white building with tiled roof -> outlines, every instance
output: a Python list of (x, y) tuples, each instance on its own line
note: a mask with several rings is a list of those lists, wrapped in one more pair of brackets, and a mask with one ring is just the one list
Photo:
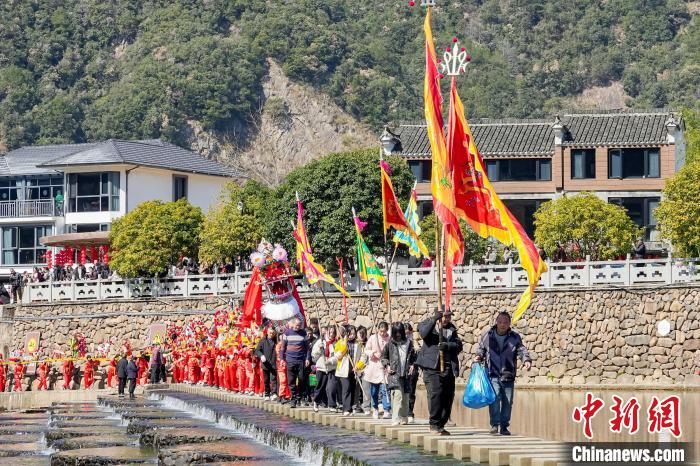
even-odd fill
[[(205, 212), (218, 201), (221, 190), (226, 183), (241, 176), (230, 168), (175, 145), (159, 140), (130, 141), (109, 140), (95, 143), (33, 146), (22, 147), (0, 156), (0, 276), (8, 276), (11, 267), (20, 272), (45, 264), (45, 254), (51, 244), (61, 244), (61, 237), (82, 239), (83, 244), (92, 245), (104, 240), (113, 220), (132, 210), (141, 203), (148, 200), (172, 201), (185, 197), (193, 205), (202, 208)], [(52, 237), (49, 241), (40, 238)]]
[[(541, 203), (565, 194), (591, 190), (604, 200), (625, 206), (634, 221), (646, 228), (646, 240), (656, 240), (656, 231), (653, 211), (659, 203), (664, 182), (685, 163), (684, 124), (679, 114), (665, 110), (634, 111), (629, 110), (566, 114), (546, 119), (491, 119), (471, 120), (470, 124), (478, 148), (485, 161), (490, 179), (501, 197), (531, 235), (534, 231), (533, 215)], [(432, 209), (430, 192), (431, 154), (425, 123), (388, 126), (382, 138), (385, 152), (399, 154), (406, 158), (419, 183), (418, 192), (424, 215)]]

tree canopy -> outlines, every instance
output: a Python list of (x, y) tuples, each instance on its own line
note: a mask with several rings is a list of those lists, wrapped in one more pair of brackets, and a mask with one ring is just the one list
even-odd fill
[(589, 255), (592, 260), (601, 260), (612, 259), (630, 252), (636, 238), (642, 235), (643, 231), (631, 219), (624, 208), (608, 203), (588, 191), (574, 196), (565, 196), (542, 204), (535, 214), (535, 242), (545, 250), (549, 256), (553, 256), (559, 242), (565, 244), (571, 240), (578, 245), (580, 250), (577, 258)]
[(661, 203), (654, 213), (657, 219), (662, 237), (670, 241), (673, 246), (674, 255), (686, 257), (700, 257), (700, 200), (700, 161), (685, 166), (673, 177), (666, 182)]
[[(375, 255), (382, 255), (384, 244), (380, 178), (378, 153), (377, 149), (369, 149), (331, 154), (292, 171), (270, 198), (267, 211), (268, 239), (283, 244), (289, 251), (293, 251), (292, 223), (296, 218), (295, 192), (298, 192), (305, 209), (305, 220), (315, 258), (333, 267), (336, 256), (352, 257), (354, 253), (355, 235), (351, 210), (354, 206), (360, 218), (369, 223), (362, 234)], [(393, 171), (392, 180), (397, 197), (403, 205), (407, 202), (413, 182), (413, 176), (405, 160), (395, 155), (386, 159)], [(388, 235), (389, 246), (394, 247)]]
[(142, 203), (129, 213), (113, 222), (110, 237), (112, 250), (110, 266), (122, 276), (129, 278), (143, 276), (151, 276), (163, 273), (181, 257), (197, 257), (200, 232), (202, 227), (203, 217), (201, 209), (190, 205), (184, 198), (176, 202), (148, 201)]
[(200, 235), (199, 259), (201, 263), (207, 265), (228, 263), (240, 256), (247, 256), (257, 245), (263, 237), (265, 217), (266, 200), (270, 194), (268, 190), (258, 183), (253, 181), (249, 181), (242, 187), (235, 183), (229, 184), (221, 197), (220, 203), (210, 209), (205, 218)]

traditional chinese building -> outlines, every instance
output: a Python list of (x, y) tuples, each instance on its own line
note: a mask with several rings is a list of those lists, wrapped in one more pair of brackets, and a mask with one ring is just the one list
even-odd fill
[[(541, 203), (569, 193), (591, 191), (604, 200), (624, 206), (633, 220), (646, 229), (646, 241), (656, 240), (656, 222), (653, 213), (661, 198), (661, 191), (667, 178), (673, 175), (685, 162), (684, 123), (678, 113), (661, 110), (645, 111), (613, 111), (566, 114), (546, 119), (482, 119), (470, 121), (472, 131), (487, 168), (489, 177), (499, 195), (531, 235), (534, 231), (533, 215)], [(386, 128), (381, 140), (386, 153), (398, 154), (405, 157), (419, 183), (417, 189), (423, 215), (432, 211), (430, 189), (431, 159), (430, 147), (425, 123), (406, 123)]]

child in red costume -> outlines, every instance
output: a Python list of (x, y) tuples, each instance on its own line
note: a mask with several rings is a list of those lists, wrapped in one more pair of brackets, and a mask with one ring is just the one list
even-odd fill
[(74, 362), (71, 360), (67, 360), (63, 362), (62, 368), (62, 372), (64, 381), (63, 385), (63, 389), (66, 390), (72, 389), (71, 388), (74, 370)]
[(208, 357), (207, 362), (207, 377), (206, 384), (209, 386), (215, 386), (216, 366), (216, 360), (214, 350), (210, 349), (209, 353), (206, 353)]
[(206, 350), (201, 350), (201, 375), (200, 382), (207, 385), (210, 377), (209, 372), (209, 366), (208, 364), (209, 356)]
[(25, 371), (25, 366), (18, 360), (15, 365), (14, 370), (14, 384), (13, 391), (22, 391), (22, 383)]
[(95, 369), (98, 364), (97, 361), (92, 360), (91, 356), (87, 356), (87, 359), (85, 363), (83, 379), (83, 384), (85, 389), (90, 389), (94, 382), (94, 373)]
[(286, 361), (280, 358), (281, 352), (282, 339), (280, 339), (276, 346), (277, 362), (278, 390), (278, 395), (281, 400), (284, 399), (288, 400), (291, 399), (291, 392), (288, 384), (287, 373), (287, 365)]
[(226, 385), (225, 380), (225, 357), (220, 353), (217, 357), (217, 367), (216, 365), (217, 377), (216, 384), (219, 389), (224, 389)]
[(229, 357), (229, 364), (228, 371), (229, 369), (230, 390), (234, 392), (238, 392), (240, 388), (239, 389), (238, 366), (238, 352), (234, 349)]
[(188, 363), (188, 367), (189, 383), (193, 385), (199, 382), (199, 363), (196, 356), (195, 352), (190, 352), (189, 360)]
[(181, 378), (180, 353), (176, 351), (172, 351), (172, 383), (179, 383), (182, 381)]
[(109, 388), (113, 388), (113, 384), (112, 383), (113, 379), (116, 374), (117, 358), (116, 360), (116, 357), (111, 360), (107, 369), (107, 387)]
[(148, 361), (143, 353), (138, 360), (138, 378), (137, 385), (139, 382), (144, 385), (148, 383), (149, 372), (148, 367)]
[(41, 362), (37, 369), (37, 373), (39, 377), (39, 384), (36, 390), (47, 390), (48, 388), (47, 376), (48, 376), (50, 370), (49, 366), (47, 362)]

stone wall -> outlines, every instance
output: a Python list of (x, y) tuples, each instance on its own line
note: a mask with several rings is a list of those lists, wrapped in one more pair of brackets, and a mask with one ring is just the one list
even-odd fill
[[(700, 384), (700, 286), (667, 287), (541, 290), (537, 293), (530, 309), (515, 328), (521, 335), (533, 358), (535, 368), (528, 373), (521, 371), (518, 378), (524, 383), (590, 384), (595, 383), (656, 384)], [(26, 332), (41, 330), (42, 346), (63, 345), (72, 333), (80, 329), (93, 344), (112, 338), (118, 342), (131, 338), (135, 347), (141, 346), (151, 323), (182, 320), (188, 315), (208, 313), (223, 300), (211, 297), (205, 299), (130, 301), (102, 303), (69, 303), (23, 306), (15, 309), (12, 336), (13, 348), (21, 347)], [(473, 354), (480, 335), (491, 326), (498, 311), (514, 309), (520, 293), (509, 291), (457, 293), (453, 298), (454, 320), (464, 344), (463, 363)], [(392, 295), (393, 319), (417, 323), (433, 312), (436, 297), (417, 294)], [(378, 295), (373, 296), (371, 308), (366, 295), (358, 295), (347, 301), (350, 322), (371, 327), (375, 311), (379, 320), (388, 319)], [(303, 298), (307, 316), (320, 316), (322, 323), (344, 321), (342, 298), (329, 297), (327, 302), (317, 297)], [(670, 333), (663, 337), (657, 333), (657, 323), (663, 319), (670, 323)]]

